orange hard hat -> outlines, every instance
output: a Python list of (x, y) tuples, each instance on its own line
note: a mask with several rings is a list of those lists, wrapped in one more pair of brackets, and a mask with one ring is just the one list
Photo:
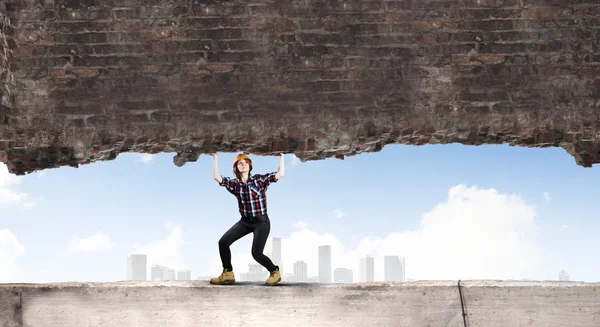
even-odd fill
[(234, 170), (239, 160), (246, 159), (249, 163), (251, 166), (252, 162), (252, 161), (247, 155), (243, 154), (238, 154), (235, 159), (233, 165)]

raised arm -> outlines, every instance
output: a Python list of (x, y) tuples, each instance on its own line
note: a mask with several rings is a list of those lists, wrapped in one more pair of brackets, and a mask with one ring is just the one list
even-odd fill
[(279, 167), (275, 175), (275, 179), (278, 180), (284, 177), (284, 155), (282, 152), (280, 155), (280, 162)]
[(213, 176), (216, 181), (220, 184), (221, 184), (223, 180), (220, 174), (219, 175), (218, 165), (218, 161), (217, 154), (215, 153), (210, 153), (210, 155), (214, 157), (213, 166)]

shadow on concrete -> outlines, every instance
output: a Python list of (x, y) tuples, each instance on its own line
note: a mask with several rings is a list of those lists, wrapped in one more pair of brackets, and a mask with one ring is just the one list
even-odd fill
[(281, 282), (277, 284), (273, 285), (267, 285), (263, 282), (243, 281), (228, 285), (213, 285), (208, 281), (202, 281), (202, 283), (217, 287), (234, 287), (253, 286), (276, 287), (313, 287), (317, 284), (313, 283), (301, 283), (285, 282)]

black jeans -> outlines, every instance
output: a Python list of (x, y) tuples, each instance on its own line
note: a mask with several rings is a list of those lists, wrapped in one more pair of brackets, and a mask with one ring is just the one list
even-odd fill
[(255, 260), (270, 272), (272, 272), (280, 267), (274, 265), (270, 258), (263, 254), (263, 251), (270, 232), (270, 222), (268, 214), (248, 220), (243, 218), (232, 226), (220, 239), (218, 243), (221, 260), (224, 269), (232, 270), (230, 247), (234, 242), (252, 232), (254, 235), (252, 246), (252, 255)]

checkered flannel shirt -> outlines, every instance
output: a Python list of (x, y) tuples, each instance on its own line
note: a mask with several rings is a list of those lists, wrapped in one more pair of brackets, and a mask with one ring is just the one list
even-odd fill
[(249, 176), (247, 183), (244, 183), (240, 180), (221, 176), (223, 180), (220, 185), (223, 186), (238, 199), (239, 211), (242, 217), (251, 218), (267, 214), (267, 204), (266, 191), (268, 186), (272, 183), (277, 182), (275, 175), (275, 171), (271, 173), (263, 174), (257, 174)]

